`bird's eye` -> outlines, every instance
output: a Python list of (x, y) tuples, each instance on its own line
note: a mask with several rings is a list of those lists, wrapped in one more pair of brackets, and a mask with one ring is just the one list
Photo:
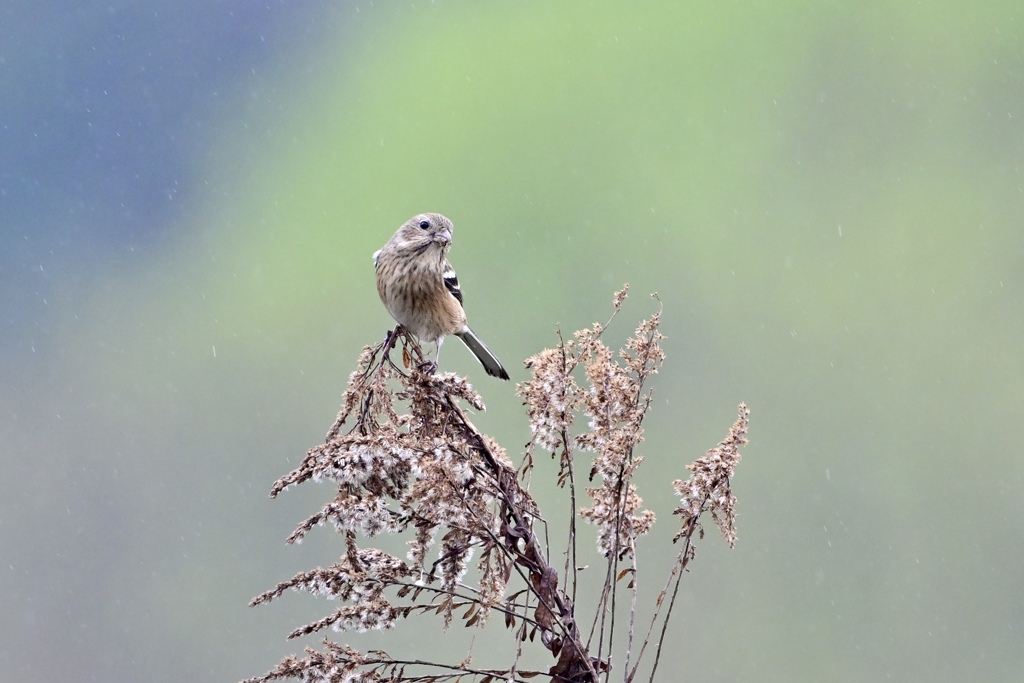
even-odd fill
[(419, 222), (419, 226), (420, 228), (425, 230), (429, 228), (430, 226), (430, 222), (426, 220), (423, 220)]

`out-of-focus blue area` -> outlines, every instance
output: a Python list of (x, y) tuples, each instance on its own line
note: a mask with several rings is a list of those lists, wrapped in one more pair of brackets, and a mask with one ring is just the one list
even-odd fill
[[(219, 646), (201, 636), (212, 626), (201, 583), (205, 570), (185, 569), (195, 583), (177, 573), (189, 564), (187, 552), (167, 546), (166, 538), (199, 537), (212, 518), (209, 509), (192, 519), (187, 512), (204, 475), (192, 467), (170, 486), (160, 462), (172, 470), (180, 465), (155, 451), (140, 454), (137, 428), (148, 432), (154, 423), (124, 410), (142, 394), (164, 391), (143, 377), (97, 385), (82, 377), (96, 371), (107, 377), (131, 342), (111, 329), (86, 342), (81, 327), (94, 324), (89, 302), (110, 299), (110, 278), (127, 269), (155, 272), (170, 258), (169, 246), (204, 237), (190, 218), (202, 198), (224, 192), (209, 170), (209, 155), (225, 130), (244, 129), (250, 112), (245, 101), (274, 102), (272, 70), (301, 54), (310, 42), (344, 39), (346, 29), (337, 9), (316, 2), (186, 2), (14, 2), (0, 8), (0, 420), (2, 570), (0, 581), (0, 679), (14, 681), (223, 680), (209, 671)], [(184, 461), (204, 456), (212, 445), (202, 436), (200, 449), (164, 442)], [(146, 343), (136, 344), (151, 370), (164, 365), (166, 358)], [(182, 486), (193, 491), (175, 502), (162, 496)], [(231, 678), (258, 670), (232, 666)], [(246, 596), (231, 600), (243, 615)], [(174, 413), (174, 397), (157, 403)], [(263, 483), (252, 499), (266, 501)], [(114, 319), (124, 321), (124, 311), (113, 311)], [(183, 613), (173, 605), (193, 604)]]
[[(254, 611), (247, 600), (296, 572), (331, 562), (343, 551), (331, 529), (315, 529), (301, 547), (285, 547), (282, 539), (333, 495), (326, 485), (306, 484), (270, 503), (265, 492), (324, 436), (360, 348), (380, 339), (391, 322), (376, 299), (370, 256), (410, 214), (441, 210), (456, 226), (453, 252), (472, 325), (519, 382), (529, 377), (519, 362), (566, 333), (608, 317), (612, 293), (629, 280), (633, 292), (607, 341), (615, 345), (662, 300), (668, 358), (656, 381), (638, 486), (660, 523), (642, 547), (642, 609), (649, 609), (674, 553), (671, 480), (725, 435), (741, 399), (752, 408), (750, 443), (738, 473), (739, 545), (729, 552), (710, 533), (683, 583), (662, 680), (1022, 680), (1019, 546), (1024, 540), (1020, 412), (1024, 409), (1024, 269), (1020, 206), (1024, 193), (1024, 55), (1019, 7), (1011, 3), (695, 5), (691, 3), (250, 3), (234, 2), (13, 3), (0, 12), (0, 681), (231, 681), (258, 674), (318, 637), (288, 644), (284, 634), (337, 606), (294, 594)], [(442, 368), (468, 374), (489, 405), (474, 421), (517, 457), (529, 431), (513, 386), (486, 378), (463, 348), (449, 342)], [(413, 657), (462, 660), (468, 638), (417, 615), (391, 634), (329, 634), (339, 641)], [(534, 478), (556, 547), (564, 504), (548, 484), (552, 464), (541, 460)], [(476, 641), (476, 661), (506, 667), (512, 657), (499, 624)]]
[(217, 126), (224, 116), (243, 123), (245, 112), (233, 109), (251, 91), (259, 91), (267, 70), (331, 28), (338, 40), (345, 34), (341, 22), (327, 21), (333, 10), (313, 2), (114, 2), (106, 3), (12, 2), (0, 11), (0, 191), (3, 219), (0, 223), (0, 316), (4, 329), (0, 342), (4, 362), (31, 362), (40, 346), (48, 343), (48, 306), (95, 282), (111, 255), (155, 245), (180, 228), (183, 212), (205, 184), (200, 164), (220, 133)]

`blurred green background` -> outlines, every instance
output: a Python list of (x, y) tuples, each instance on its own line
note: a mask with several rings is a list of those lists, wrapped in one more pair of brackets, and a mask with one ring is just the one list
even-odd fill
[[(661, 522), (642, 550), (651, 601), (674, 554), (671, 480), (725, 435), (741, 399), (752, 408), (751, 441), (735, 482), (740, 514), (737, 549), (709, 534), (684, 582), (662, 680), (725, 681), (1024, 680), (1023, 459), (1017, 455), (1024, 401), (1024, 51), (1019, 3), (377, 3), (234, 3), (14, 3), (5, 10), (0, 51), (0, 236), (0, 387), (0, 680), (230, 681), (262, 673), (297, 647), (283, 636), (335, 607), (298, 594), (253, 611), (247, 600), (300, 570), (330, 563), (341, 551), (334, 533), (320, 528), (300, 547), (284, 547), (285, 535), (332, 494), (312, 483), (269, 502), (268, 487), (323, 438), (360, 347), (380, 339), (390, 322), (375, 294), (370, 256), (412, 213), (440, 210), (456, 223), (454, 251), (471, 323), (520, 382), (528, 377), (520, 362), (568, 331), (608, 317), (612, 293), (628, 280), (632, 295), (608, 340), (618, 342), (663, 300), (667, 355), (648, 422), (641, 493)], [(466, 351), (452, 344), (442, 366), (468, 374), (489, 405), (476, 422), (517, 456), (529, 433), (513, 386), (487, 378)], [(429, 657), (450, 643), (422, 618), (394, 634), (331, 635), (358, 648)]]

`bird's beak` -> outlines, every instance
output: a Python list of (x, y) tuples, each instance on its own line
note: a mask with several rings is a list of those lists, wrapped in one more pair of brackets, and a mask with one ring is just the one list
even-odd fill
[(447, 229), (443, 229), (435, 235), (436, 239), (450, 244), (452, 241), (452, 236), (451, 232)]

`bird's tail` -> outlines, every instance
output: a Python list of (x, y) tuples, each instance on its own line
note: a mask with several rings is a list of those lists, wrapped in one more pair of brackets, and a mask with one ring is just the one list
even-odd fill
[(466, 345), (481, 363), (487, 374), (501, 379), (508, 380), (509, 376), (497, 358), (475, 334), (471, 329), (465, 327), (463, 331), (455, 333)]

